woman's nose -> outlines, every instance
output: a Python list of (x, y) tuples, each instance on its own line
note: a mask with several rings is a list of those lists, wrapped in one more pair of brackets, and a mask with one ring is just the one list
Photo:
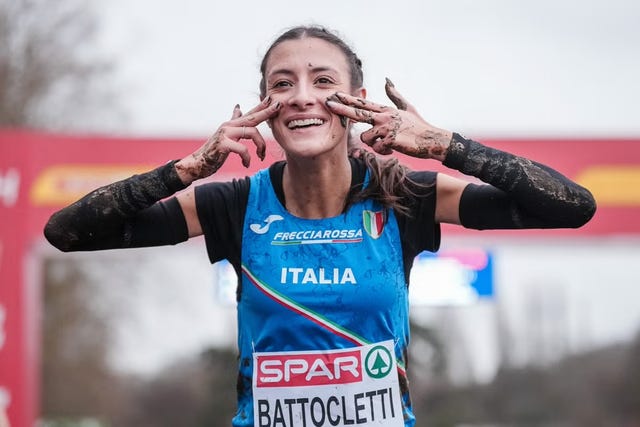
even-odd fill
[(308, 85), (303, 84), (299, 84), (295, 86), (295, 87), (291, 97), (288, 104), (301, 108), (312, 105), (317, 101), (317, 96), (314, 95), (313, 88)]

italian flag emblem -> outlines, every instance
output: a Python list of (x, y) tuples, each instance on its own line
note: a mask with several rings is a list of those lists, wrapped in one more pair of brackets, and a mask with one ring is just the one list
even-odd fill
[(375, 239), (379, 238), (383, 231), (386, 220), (386, 210), (379, 211), (373, 212), (375, 211), (363, 210), (363, 225), (365, 230), (371, 237)]

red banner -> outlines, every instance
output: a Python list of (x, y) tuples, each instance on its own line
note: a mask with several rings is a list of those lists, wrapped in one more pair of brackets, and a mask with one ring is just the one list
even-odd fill
[[(36, 247), (43, 242), (42, 229), (51, 212), (97, 187), (162, 164), (169, 160), (182, 157), (198, 148), (203, 141), (193, 139), (127, 138), (49, 134), (16, 130), (0, 130), (0, 408), (6, 407), (12, 426), (33, 426), (38, 415), (39, 355), (40, 282), (29, 268)], [(529, 236), (607, 236), (617, 234), (640, 234), (640, 139), (569, 140), (565, 139), (511, 140), (482, 140), (485, 144), (531, 158), (553, 167), (592, 190), (598, 203), (597, 216), (586, 226), (576, 230), (535, 230), (517, 233)], [(265, 167), (280, 154), (275, 142), (270, 140), (267, 159), (263, 164), (254, 156), (250, 169), (243, 168), (237, 156), (232, 156), (215, 177), (218, 181), (246, 175)], [(402, 158), (413, 169), (445, 170), (436, 161)], [(443, 233), (479, 233), (458, 227), (446, 226)], [(510, 234), (509, 231), (483, 231), (483, 236)]]

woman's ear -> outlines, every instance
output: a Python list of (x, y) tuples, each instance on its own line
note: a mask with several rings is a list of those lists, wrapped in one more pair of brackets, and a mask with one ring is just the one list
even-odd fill
[(367, 99), (366, 98), (367, 94), (367, 90), (363, 87), (362, 87), (355, 91), (354, 96)]

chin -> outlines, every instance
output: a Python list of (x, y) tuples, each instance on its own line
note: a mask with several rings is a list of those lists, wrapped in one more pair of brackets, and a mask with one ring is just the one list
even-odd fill
[(309, 141), (309, 143), (301, 143), (302, 141), (295, 142), (289, 146), (289, 149), (285, 149), (285, 152), (289, 155), (299, 157), (313, 158), (325, 155), (327, 155), (347, 153), (347, 147), (346, 138), (344, 141), (337, 144), (330, 140), (319, 143), (317, 139), (314, 141)]
[(347, 148), (347, 134), (341, 134), (334, 137), (325, 132), (321, 135), (315, 134), (316, 135), (285, 134), (287, 135), (279, 134), (276, 139), (285, 152), (288, 157), (296, 157), (305, 158), (316, 157), (335, 152), (344, 151), (346, 154)]
[(311, 159), (316, 159), (324, 155), (331, 153), (333, 150), (329, 148), (324, 147), (313, 146), (315, 147), (296, 147), (293, 149), (285, 150), (285, 153), (288, 158)]

